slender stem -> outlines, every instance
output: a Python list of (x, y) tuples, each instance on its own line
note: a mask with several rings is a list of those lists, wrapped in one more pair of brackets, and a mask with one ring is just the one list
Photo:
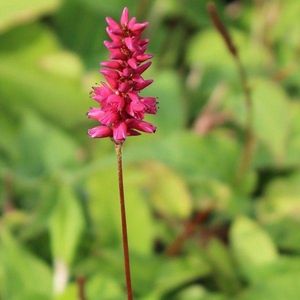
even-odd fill
[(185, 225), (182, 233), (179, 235), (177, 237), (171, 245), (167, 248), (165, 252), (167, 256), (174, 256), (178, 254), (181, 250), (186, 240), (195, 233), (196, 229), (199, 224), (204, 223), (209, 216), (212, 210), (213, 209), (209, 208), (205, 210), (197, 213), (192, 220), (189, 220)]
[(132, 287), (131, 283), (130, 262), (128, 244), (127, 228), (126, 215), (125, 203), (124, 190), (123, 180), (122, 159), (122, 144), (115, 144), (115, 148), (117, 157), (118, 175), (119, 188), (120, 204), (121, 213), (122, 233), (123, 244), (124, 260), (125, 276), (126, 280), (127, 294), (127, 298), (128, 300), (132, 300), (133, 298)]
[(239, 56), (237, 55), (235, 59), (239, 74), (243, 90), (245, 97), (246, 115), (246, 119), (245, 140), (244, 147), (241, 159), (237, 173), (236, 180), (239, 182), (245, 173), (246, 174), (251, 164), (252, 159), (254, 150), (255, 142), (253, 131), (253, 103), (246, 73), (245, 69), (241, 61)]
[(86, 300), (85, 291), (85, 278), (82, 276), (81, 276), (77, 278), (78, 294), (79, 300)]
[(247, 77), (246, 71), (244, 66), (241, 61), (238, 50), (234, 43), (232, 38), (229, 32), (219, 16), (217, 9), (214, 3), (210, 2), (207, 7), (210, 17), (215, 27), (219, 33), (222, 37), (226, 46), (233, 58), (237, 68), (239, 75), (243, 91), (245, 98), (246, 116), (245, 133), (245, 141), (243, 151), (235, 179), (238, 183), (247, 172), (251, 164), (253, 154), (254, 150), (255, 141), (253, 133), (253, 103)]

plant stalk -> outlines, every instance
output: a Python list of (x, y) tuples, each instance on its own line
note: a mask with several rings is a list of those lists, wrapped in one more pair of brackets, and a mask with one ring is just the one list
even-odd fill
[(117, 157), (118, 177), (119, 188), (120, 206), (121, 213), (122, 235), (123, 247), (124, 259), (124, 263), (125, 275), (127, 291), (127, 299), (129, 300), (133, 300), (132, 286), (131, 281), (130, 262), (128, 242), (127, 228), (126, 213), (125, 203), (124, 190), (123, 180), (122, 157), (122, 144), (115, 144), (115, 148)]
[(229, 32), (219, 16), (217, 9), (214, 2), (210, 2), (207, 7), (212, 22), (216, 29), (222, 37), (227, 48), (233, 58), (236, 65), (241, 83), (242, 88), (245, 98), (246, 117), (245, 128), (245, 141), (241, 158), (238, 168), (236, 176), (236, 182), (240, 182), (243, 177), (248, 171), (252, 161), (255, 143), (255, 140), (253, 132), (253, 103), (247, 77), (246, 71), (244, 66), (241, 61), (238, 49), (235, 45), (233, 40)]
[(78, 296), (79, 300), (86, 300), (85, 291), (85, 278), (82, 276), (81, 276), (77, 278), (78, 294)]

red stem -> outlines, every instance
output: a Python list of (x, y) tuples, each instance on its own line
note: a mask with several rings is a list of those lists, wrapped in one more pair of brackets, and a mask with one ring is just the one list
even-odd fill
[(82, 276), (81, 276), (77, 278), (78, 292), (78, 294), (79, 300), (86, 300), (85, 293), (85, 278)]
[(236, 183), (240, 182), (249, 170), (253, 158), (255, 147), (255, 139), (253, 131), (253, 103), (247, 77), (246, 71), (244, 66), (241, 61), (238, 49), (235, 45), (233, 40), (230, 34), (225, 25), (222, 21), (218, 13), (216, 6), (213, 2), (209, 2), (207, 6), (208, 11), (211, 19), (215, 27), (219, 33), (222, 37), (225, 43), (235, 62), (239, 75), (241, 83), (242, 88), (245, 96), (246, 118), (245, 131), (245, 140), (242, 155), (239, 164), (236, 176)]
[(193, 219), (188, 221), (185, 225), (183, 232), (178, 236), (177, 237), (173, 243), (166, 249), (166, 255), (170, 256), (174, 256), (178, 254), (182, 248), (186, 240), (195, 233), (196, 230), (198, 225), (206, 221), (212, 211), (212, 208), (208, 208), (205, 210), (197, 213)]
[(117, 157), (118, 173), (119, 191), (120, 201), (121, 214), (122, 232), (123, 245), (124, 259), (125, 274), (127, 291), (127, 299), (129, 300), (133, 300), (132, 286), (131, 284), (130, 261), (129, 255), (128, 238), (127, 232), (126, 211), (125, 206), (124, 187), (123, 182), (122, 159), (122, 144), (115, 144), (116, 153)]

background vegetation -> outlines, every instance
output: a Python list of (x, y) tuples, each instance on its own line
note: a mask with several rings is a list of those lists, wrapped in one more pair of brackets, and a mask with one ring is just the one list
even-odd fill
[(88, 96), (91, 86), (102, 79), (97, 70), (100, 61), (108, 56), (101, 42), (106, 38), (104, 18), (108, 15), (117, 18), (125, 5), (141, 20), (148, 19), (151, 25), (147, 33), (151, 40), (150, 50), (155, 56), (153, 69), (146, 74), (156, 81), (145, 93), (159, 97), (160, 111), (152, 120), (159, 128), (157, 134), (128, 139), (124, 151), (126, 192), (133, 280), (136, 299), (151, 300), (223, 300), (227, 299), (250, 300), (300, 300), (300, 75), (299, 71), (300, 49), (300, 2), (295, 0), (217, 1), (217, 5), (240, 51), (241, 59), (247, 70), (253, 99), (253, 129), (256, 143), (250, 168), (242, 174), (237, 174), (245, 141), (245, 114), (244, 97), (236, 67), (220, 36), (211, 25), (204, 0), (12, 0), (0, 2), (0, 200), (1, 208), (0, 231), (0, 299), (7, 300), (77, 299), (78, 282), (85, 280), (85, 292), (89, 300), (116, 300), (125, 298), (115, 155), (110, 140), (90, 140), (85, 132), (94, 124), (86, 119), (85, 113), (92, 104)]

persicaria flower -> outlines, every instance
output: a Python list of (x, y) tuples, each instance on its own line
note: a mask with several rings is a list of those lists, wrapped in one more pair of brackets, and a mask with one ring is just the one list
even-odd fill
[(88, 117), (99, 122), (100, 125), (89, 130), (88, 133), (92, 138), (112, 137), (116, 143), (123, 143), (128, 136), (133, 136), (138, 135), (142, 132), (152, 133), (156, 130), (155, 126), (148, 122), (144, 121), (145, 114), (156, 114), (157, 110), (157, 99), (154, 97), (144, 97), (139, 94), (142, 90), (151, 84), (154, 80), (147, 80), (142, 77), (142, 73), (150, 67), (152, 55), (145, 53), (150, 40), (142, 38), (142, 33), (148, 25), (148, 22), (141, 23), (137, 23), (135, 17), (129, 19), (128, 9), (124, 8), (119, 23), (109, 17), (106, 18), (107, 26), (106, 30), (111, 41), (104, 41), (104, 45), (110, 52), (109, 60), (101, 63), (100, 73), (104, 76), (106, 82), (94, 87), (91, 94), (93, 99), (101, 106), (97, 108), (91, 108), (88, 113)]

